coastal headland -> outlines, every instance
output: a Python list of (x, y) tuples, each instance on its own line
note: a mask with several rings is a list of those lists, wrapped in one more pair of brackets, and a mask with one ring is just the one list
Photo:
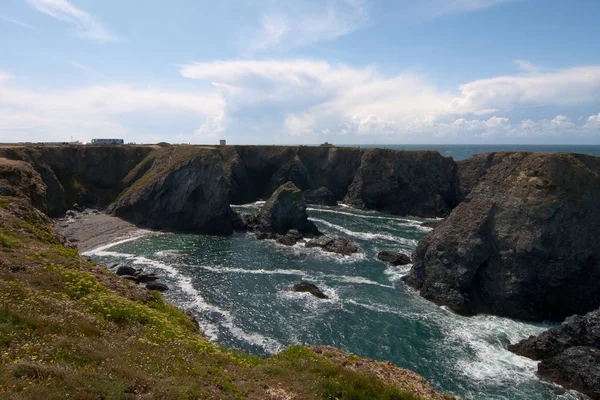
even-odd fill
[[(435, 392), (422, 378), (406, 372), (380, 376), (381, 366), (352, 357), (345, 360), (333, 350), (296, 347), (264, 361), (213, 346), (196, 330), (189, 316), (165, 303), (159, 295), (109, 273), (106, 269), (80, 257), (74, 246), (87, 251), (139, 227), (163, 231), (227, 235), (239, 228), (239, 217), (230, 206), (267, 199), (288, 181), (301, 192), (326, 191), (348, 206), (398, 215), (446, 218), (422, 239), (412, 257), (413, 268), (405, 281), (424, 297), (461, 314), (487, 313), (534, 321), (551, 320), (559, 322), (572, 315), (589, 313), (600, 306), (597, 284), (600, 273), (599, 223), (600, 185), (600, 158), (566, 153), (492, 153), (457, 162), (434, 151), (421, 151), (295, 146), (64, 146), (0, 146), (0, 177), (2, 321), (3, 369), (0, 391), (25, 398), (31, 392), (50, 398), (48, 386), (61, 395), (81, 386), (85, 393), (81, 398), (112, 397), (108, 390), (117, 390), (121, 397), (176, 398), (182, 393), (195, 397), (286, 398), (333, 398), (359, 392), (363, 398), (449, 398)], [(76, 241), (68, 242), (56, 231), (49, 218), (63, 217), (70, 208), (106, 210), (111, 216), (89, 213), (75, 232), (62, 231)], [(593, 386), (575, 385), (578, 390), (595, 394)], [(557, 381), (569, 387), (565, 372)], [(115, 375), (120, 385), (106, 384)], [(157, 372), (169, 364), (170, 372)], [(114, 366), (105, 369), (110, 358)]]

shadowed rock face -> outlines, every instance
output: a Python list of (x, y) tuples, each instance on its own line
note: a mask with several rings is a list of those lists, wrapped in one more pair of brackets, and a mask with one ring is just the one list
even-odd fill
[(337, 202), (333, 193), (328, 189), (324, 187), (314, 190), (308, 190), (304, 192), (304, 196), (306, 199), (308, 204), (311, 204), (327, 206), (337, 206)]
[(345, 203), (358, 208), (379, 210), (401, 215), (430, 216), (446, 216), (457, 203), (456, 194), (456, 165), (453, 160), (442, 157), (437, 152), (429, 151), (411, 152), (380, 149), (368, 149), (363, 154), (360, 166), (344, 200)]
[[(228, 184), (218, 150), (193, 146), (175, 146), (158, 150), (147, 160), (130, 173), (126, 180), (134, 180), (118, 201), (111, 206), (110, 210), (114, 215), (139, 225), (163, 230), (191, 231), (200, 233), (221, 234), (231, 234), (233, 230), (233, 218), (228, 199)], [(139, 169), (144, 169), (145, 173), (141, 174)], [(151, 164), (149, 168), (144, 164)]]
[(596, 289), (600, 276), (600, 189), (600, 158), (573, 154), (549, 154), (513, 153), (504, 157), (488, 169), (463, 202), (436, 228), (421, 240), (413, 255), (413, 269), (405, 279), (406, 283), (418, 289), (424, 297), (464, 314), (482, 312), (530, 320), (561, 320), (570, 315), (591, 311), (600, 305), (600, 292)]
[(231, 203), (236, 204), (246, 203), (268, 198), (279, 185), (291, 180), (302, 191), (326, 189), (333, 194), (333, 200), (342, 200), (358, 208), (379, 210), (401, 215), (446, 216), (457, 203), (457, 184), (456, 165), (452, 159), (442, 157), (439, 153), (431, 151), (420, 151), (414, 152), (374, 149), (342, 148), (263, 146), (231, 146), (221, 150), (224, 158), (229, 182)]
[(46, 209), (45, 199), (46, 193), (46, 187), (38, 173), (33, 169), (31, 165), (23, 161), (9, 160), (4, 158), (0, 158), (0, 196), (18, 197), (31, 202), (35, 206), (42, 210)]
[(306, 211), (307, 206), (302, 191), (295, 186), (292, 182), (287, 182), (279, 187), (262, 208), (258, 216), (258, 220), (259, 230), (266, 232), (273, 232), (279, 234), (284, 234), (291, 230), (296, 230), (301, 233), (310, 234), (319, 234), (318, 230), (314, 223), (308, 220), (308, 215)]
[(580, 391), (595, 399), (600, 398), (600, 311), (597, 310), (582, 316), (578, 315), (567, 318), (561, 325), (543, 332), (537, 336), (532, 336), (507, 348), (511, 351), (520, 355), (541, 361), (538, 365), (538, 374), (543, 378), (560, 384), (566, 387)]

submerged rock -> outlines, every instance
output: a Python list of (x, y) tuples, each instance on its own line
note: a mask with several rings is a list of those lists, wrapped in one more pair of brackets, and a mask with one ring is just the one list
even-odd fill
[(152, 282), (158, 280), (158, 276), (155, 276), (157, 275), (150, 273), (142, 272), (138, 272), (134, 275), (136, 279), (136, 282), (141, 283), (145, 283)]
[(315, 190), (308, 190), (304, 192), (304, 196), (308, 204), (311, 204), (327, 206), (337, 206), (337, 202), (335, 196), (329, 189), (325, 187), (320, 188)]
[(292, 246), (296, 244), (298, 240), (298, 239), (288, 234), (287, 235), (283, 235), (279, 236), (276, 240), (277, 243), (282, 244), (288, 246)]
[(342, 237), (327, 235), (325, 235), (311, 240), (306, 243), (306, 247), (318, 247), (326, 251), (340, 254), (345, 255), (350, 255), (358, 251), (358, 246), (352, 242), (348, 239)]
[(598, 308), (600, 304), (600, 240), (600, 157), (560, 153), (514, 153), (503, 157), (487, 170), (463, 202), (437, 227), (420, 241), (413, 254), (414, 266), (404, 282), (419, 290), (422, 296), (462, 314), (471, 314), (481, 312), (528, 320), (561, 320), (573, 314), (582, 314)]
[(321, 299), (329, 299), (329, 297), (322, 292), (316, 285), (306, 282), (301, 282), (301, 283), (294, 285), (293, 290), (296, 292), (306, 292), (310, 293), (314, 296)]
[(409, 256), (402, 253), (391, 251), (382, 251), (378, 253), (378, 259), (394, 266), (399, 266), (409, 264), (412, 262)]

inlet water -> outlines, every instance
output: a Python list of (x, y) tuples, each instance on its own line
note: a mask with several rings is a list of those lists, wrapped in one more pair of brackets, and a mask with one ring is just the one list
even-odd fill
[[(358, 355), (391, 362), (421, 374), (438, 390), (471, 399), (577, 399), (576, 394), (539, 380), (535, 375), (537, 363), (504, 350), (506, 345), (547, 329), (547, 325), (526, 323), (492, 316), (461, 317), (424, 300), (403, 285), (400, 279), (410, 269), (389, 267), (378, 261), (376, 255), (380, 250), (395, 250), (410, 254), (419, 240), (429, 230), (419, 225), (424, 220), (398, 217), (375, 212), (340, 207), (310, 207), (309, 214), (321, 231), (351, 238), (360, 246), (360, 253), (347, 258), (300, 246), (286, 247), (271, 241), (259, 241), (251, 234), (237, 234), (227, 237), (174, 234), (145, 234), (134, 240), (121, 241), (88, 253), (100, 262), (133, 265), (156, 273), (173, 289), (164, 295), (172, 303), (194, 313), (208, 338), (221, 345), (264, 356), (275, 353), (292, 344), (316, 344), (331, 345)], [(292, 292), (290, 287), (303, 280), (316, 283), (331, 299), (319, 300), (309, 294)], [(249, 204), (240, 209), (257, 207)]]

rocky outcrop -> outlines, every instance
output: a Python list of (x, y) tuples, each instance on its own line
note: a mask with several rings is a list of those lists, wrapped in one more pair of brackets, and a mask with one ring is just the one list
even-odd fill
[(345, 238), (336, 236), (326, 235), (322, 236), (311, 240), (306, 243), (306, 247), (311, 248), (316, 247), (320, 248), (325, 251), (339, 254), (344, 255), (350, 255), (357, 252), (359, 248), (356, 244)]
[(43, 182), (39, 174), (35, 171), (31, 165), (23, 161), (9, 160), (4, 158), (0, 158), (0, 197), (13, 197), (20, 198), (29, 202), (34, 206), (42, 211), (46, 211), (45, 195), (46, 197), (46, 186)]
[(115, 200), (124, 187), (121, 180), (154, 149), (150, 146), (65, 146), (44, 146), (0, 147), (0, 157), (27, 162), (38, 172), (47, 188), (44, 203), (44, 208), (50, 216), (58, 216), (63, 214), (76, 203), (84, 207), (105, 207)]
[(307, 292), (320, 299), (329, 299), (329, 297), (320, 290), (316, 285), (306, 282), (302, 282), (293, 286), (293, 291), (298, 292)]
[(560, 384), (568, 388), (577, 390), (595, 399), (600, 398), (600, 309), (582, 316), (578, 315), (567, 318), (560, 326), (547, 330), (537, 336), (532, 336), (514, 345), (510, 345), (508, 349), (517, 354), (536, 360), (542, 360), (538, 365), (538, 374), (543, 378)]
[(139, 176), (110, 208), (112, 214), (138, 225), (155, 229), (227, 235), (233, 233), (233, 216), (228, 199), (228, 183), (224, 173), (219, 150), (194, 146), (171, 146), (156, 150), (147, 161), (143, 161), (137, 168), (141, 168), (146, 164), (150, 164), (145, 173), (141, 174), (134, 170), (129, 174), (135, 177)]
[(431, 216), (445, 216), (457, 205), (456, 184), (456, 165), (453, 160), (441, 157), (438, 152), (430, 151), (409, 152), (380, 149), (370, 149), (365, 151), (362, 157), (360, 166), (344, 200), (345, 203), (358, 208), (378, 210), (400, 215)]
[(481, 312), (529, 320), (561, 320), (576, 313), (583, 314), (600, 306), (600, 292), (596, 289), (600, 276), (600, 233), (600, 176), (600, 158), (574, 154), (515, 153), (503, 156), (503, 160), (490, 167), (462, 203), (436, 228), (421, 240), (413, 255), (413, 267), (405, 282), (418, 289), (425, 298), (464, 314)]
[(492, 152), (494, 153), (477, 154), (470, 158), (463, 160), (457, 162), (458, 181), (457, 194), (459, 202), (462, 202), (469, 194), (474, 187), (478, 184), (480, 179), (485, 175), (490, 168), (502, 162), (507, 157), (516, 153), (500, 152)]
[(325, 187), (320, 188), (315, 190), (308, 190), (304, 192), (304, 196), (308, 204), (320, 205), (325, 206), (337, 206), (337, 202), (333, 193), (329, 189)]
[(303, 234), (320, 234), (314, 223), (308, 220), (308, 215), (306, 211), (306, 201), (303, 196), (302, 191), (295, 186), (292, 182), (287, 182), (279, 187), (276, 191), (260, 210), (257, 219), (257, 229), (261, 231), (272, 232), (278, 234), (286, 234), (290, 230), (296, 230)]
[(411, 263), (410, 257), (402, 253), (391, 251), (382, 251), (377, 254), (378, 259), (384, 262), (388, 263), (393, 266), (397, 266), (406, 265)]

